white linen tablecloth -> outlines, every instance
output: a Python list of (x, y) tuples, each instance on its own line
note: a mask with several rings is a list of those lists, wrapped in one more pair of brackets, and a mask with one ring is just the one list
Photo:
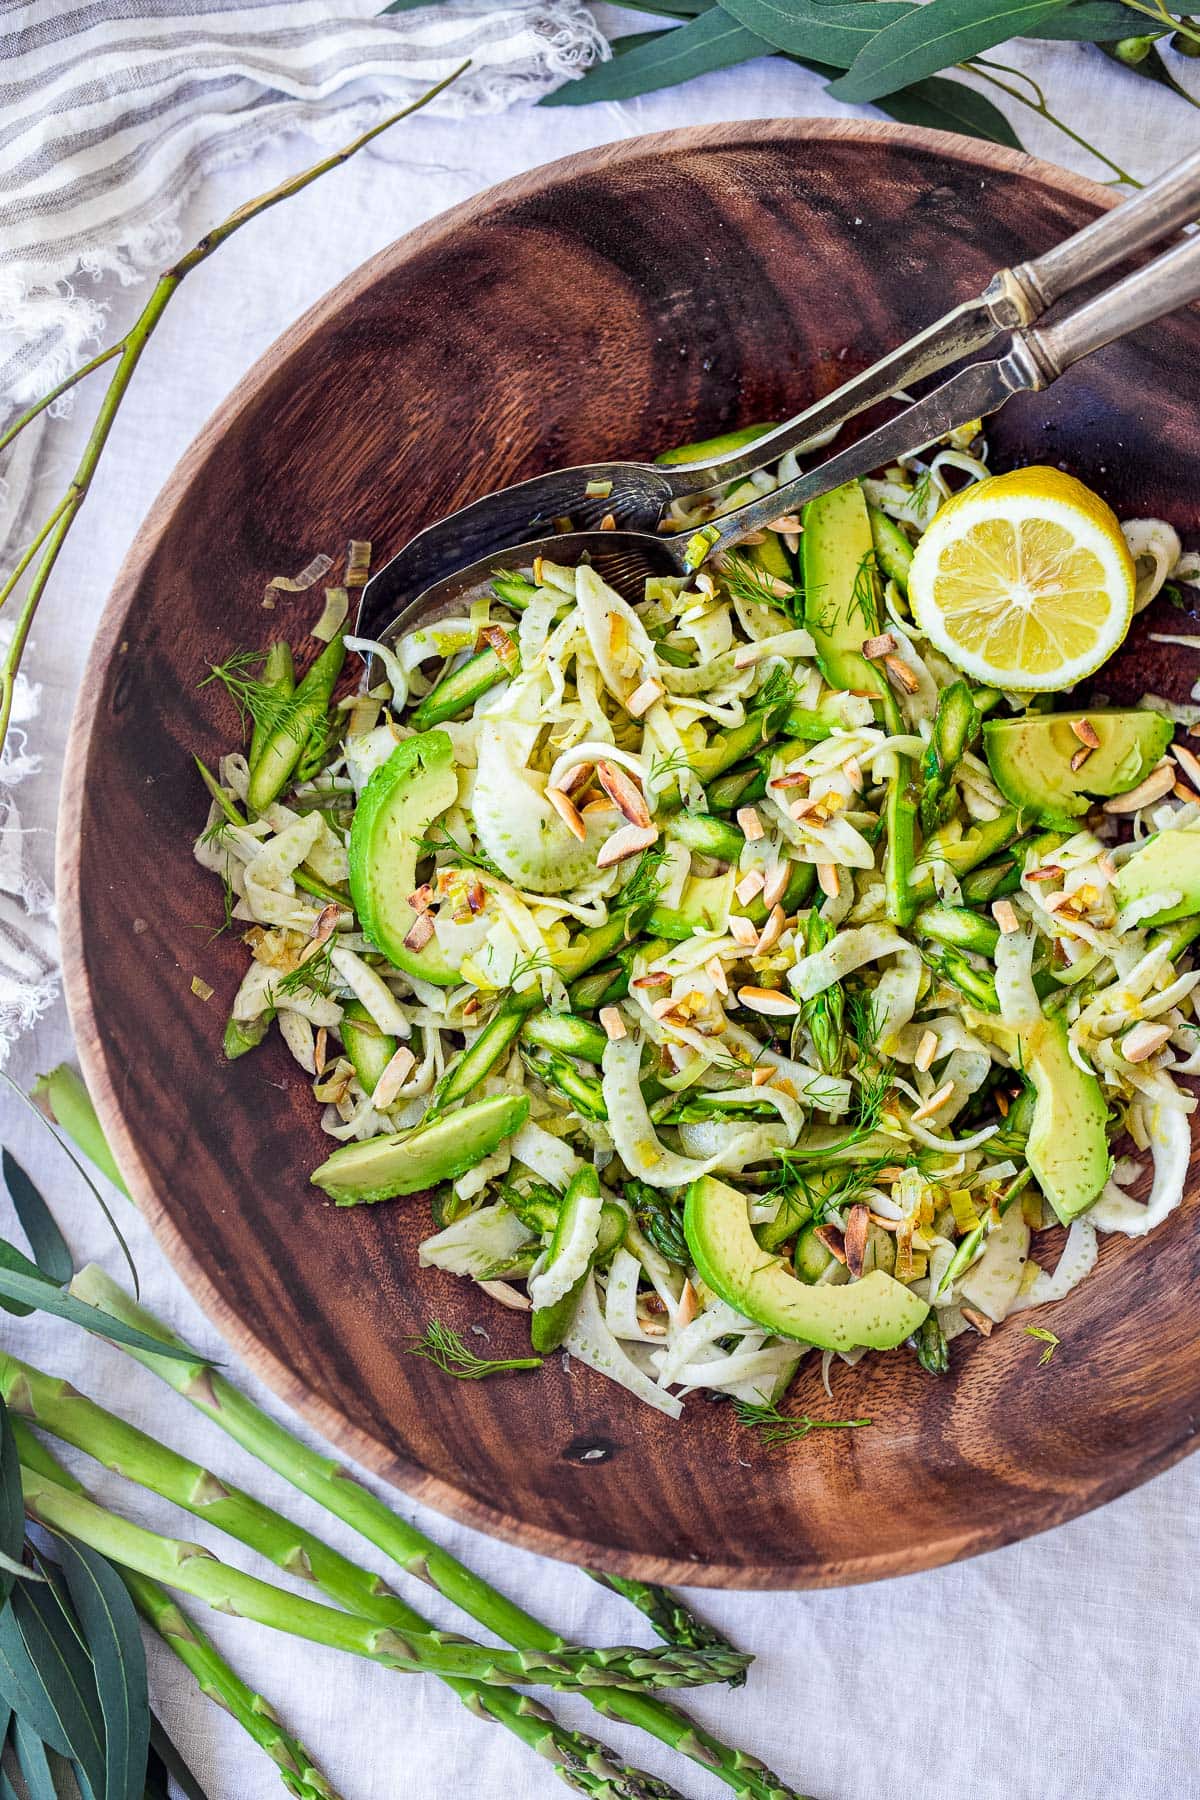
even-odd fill
[[(700, 1594), (695, 1602), (758, 1658), (746, 1689), (689, 1696), (694, 1712), (820, 1800), (912, 1800), (919, 1794), (962, 1800), (1188, 1799), (1200, 1795), (1199, 1458), (1058, 1532), (960, 1566), (867, 1588), (795, 1595)], [(22, 814), (48, 872), (66, 725), (93, 628), (121, 558), (164, 477), (208, 414), (259, 354), (333, 280), (416, 223), (503, 177), (584, 146), (688, 122), (836, 111), (816, 79), (781, 62), (762, 62), (628, 105), (514, 113), (473, 122), (420, 116), (395, 128), (376, 148), (246, 229), (189, 280), (171, 306), (125, 404), (84, 516), (72, 535), (37, 623), (30, 673), (43, 684), (41, 716), (32, 729), (46, 766), (22, 788)], [(552, 1774), (504, 1732), (478, 1723), (435, 1681), (389, 1674), (236, 1620), (208, 1614), (204, 1622), (243, 1674), (272, 1699), (348, 1800), (442, 1800), (446, 1796), (549, 1800), (563, 1791)], [(40, 1317), (3, 1326), (14, 1348), (381, 1568), (382, 1561), (262, 1469), (116, 1350)], [(1191, 109), (1084, 51), (1041, 45), (1036, 70), (1077, 123), (1144, 179), (1196, 142)], [(425, 1515), (424, 1526), (576, 1639), (649, 1639), (634, 1612), (578, 1574)], [(168, 1654), (153, 1652), (153, 1699), (215, 1800), (275, 1800), (282, 1790), (274, 1768), (194, 1687)], [(77, 1253), (121, 1268), (101, 1219), (71, 1168), (10, 1097), (1, 1100), (4, 1136), (53, 1201)], [(310, 160), (310, 145), (294, 134), (213, 179), (189, 202), (181, 223), (185, 244), (236, 203)], [(228, 1356), (135, 1214), (119, 1200), (149, 1303), (195, 1343)], [(601, 1721), (601, 1735), (699, 1800), (728, 1792), (694, 1766)], [(61, 1003), (16, 1048), (9, 1067), (21, 1083), (73, 1052)], [(84, 389), (73, 418), (55, 423), (49, 467), (59, 486), (73, 464), (95, 401)], [(218, 1536), (143, 1497), (137, 1514), (230, 1552)], [(1027, 114), (1019, 121), (1032, 149), (1062, 159), (1071, 145)], [(140, 294), (114, 285), (97, 289), (121, 330)], [(423, 1589), (416, 1602), (446, 1625), (463, 1623)], [(89, 1468), (88, 1481), (115, 1501), (123, 1484)], [(580, 1702), (555, 1702), (572, 1719), (594, 1718)], [(1073, 167), (1096, 173), (1086, 154), (1071, 152)], [(1032, 1359), (1029, 1404), (1040, 1403)]]

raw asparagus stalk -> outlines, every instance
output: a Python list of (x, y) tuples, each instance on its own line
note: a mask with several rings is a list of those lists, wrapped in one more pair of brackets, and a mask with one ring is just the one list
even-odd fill
[(375, 1620), (349, 1615), (283, 1590), (222, 1562), (198, 1544), (156, 1534), (114, 1514), (24, 1466), (21, 1473), (26, 1513), (36, 1522), (81, 1541), (109, 1559), (202, 1600), (214, 1608), (365, 1659), (399, 1672), (451, 1675), (502, 1686), (692, 1686), (724, 1679), (747, 1658), (714, 1651), (567, 1648), (553, 1653), (529, 1650), (495, 1651), (435, 1632), (404, 1634)]
[(885, 805), (885, 824), (886, 838), (884, 868), (885, 903), (888, 918), (897, 925), (908, 926), (918, 903), (913, 882), (913, 869), (915, 857), (915, 824), (919, 797), (914, 784), (911, 758), (897, 755), (897, 771), (888, 784)]
[(522, 1036), (528, 1042), (555, 1053), (570, 1055), (597, 1065), (601, 1064), (608, 1040), (604, 1031), (590, 1021), (570, 1013), (553, 1013), (544, 1011), (527, 1018), (522, 1029)]
[[(717, 1647), (733, 1648), (720, 1632), (694, 1615), (678, 1594), (666, 1587), (588, 1568), (583, 1571), (593, 1580), (631, 1602), (649, 1621), (656, 1633), (667, 1643), (694, 1648)], [(740, 1685), (744, 1677), (739, 1677), (732, 1685)]]
[[(253, 1455), (364, 1537), (406, 1570), (424, 1580), (485, 1627), (513, 1644), (552, 1652), (564, 1643), (558, 1634), (496, 1590), (352, 1478), (340, 1464), (307, 1447), (242, 1394), (211, 1365), (131, 1352)], [(658, 1696), (615, 1688), (586, 1696), (602, 1715), (639, 1727), (707, 1768), (743, 1800), (803, 1800), (755, 1757), (725, 1743)], [(139, 1326), (168, 1345), (175, 1341), (168, 1328), (132, 1299), (102, 1270), (92, 1264), (78, 1273), (72, 1286), (81, 1298)]]
[(960, 837), (941, 840), (941, 833), (926, 839), (923, 847), (922, 870), (908, 885), (913, 904), (922, 904), (937, 898), (932, 868), (934, 862), (943, 862), (955, 875), (962, 876), (997, 855), (1017, 837), (1020, 827), (1020, 815), (1017, 808), (1005, 808), (994, 820), (977, 822)]
[(918, 936), (941, 944), (990, 956), (994, 954), (1000, 934), (999, 927), (992, 919), (962, 907), (933, 906), (924, 908), (913, 918), (913, 929)]
[(103, 1132), (90, 1097), (79, 1073), (68, 1064), (60, 1064), (47, 1075), (39, 1075), (32, 1086), (32, 1098), (120, 1191), (128, 1192)]
[[(203, 1693), (230, 1714), (279, 1768), (283, 1782), (296, 1800), (339, 1800), (339, 1796), (313, 1762), (305, 1747), (282, 1727), (270, 1703), (244, 1683), (201, 1629), (191, 1621), (165, 1589), (145, 1576), (117, 1567), (140, 1614), (194, 1677)], [(83, 1485), (58, 1461), (19, 1416), (9, 1416), (21, 1463), (74, 1493), (84, 1494)]]

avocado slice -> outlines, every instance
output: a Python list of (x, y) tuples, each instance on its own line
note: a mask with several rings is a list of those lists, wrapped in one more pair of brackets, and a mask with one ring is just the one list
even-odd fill
[(1107, 1106), (1097, 1079), (1080, 1068), (1069, 1055), (1067, 1027), (1059, 1015), (1049, 1015), (1020, 1035), (1025, 1065), (1036, 1095), (1026, 1148), (1026, 1159), (1043, 1193), (1062, 1223), (1068, 1224), (1094, 1202), (1107, 1181), (1112, 1165), (1107, 1132)]
[(928, 1314), (928, 1305), (892, 1278), (878, 1271), (847, 1285), (810, 1287), (795, 1278), (782, 1260), (761, 1249), (752, 1233), (745, 1195), (711, 1176), (692, 1183), (685, 1202), (684, 1229), (693, 1261), (704, 1282), (733, 1308), (775, 1333), (822, 1348), (842, 1351), (862, 1346), (884, 1349), (896, 1347), (919, 1328)]
[(738, 428), (716, 436), (674, 447), (659, 454), (654, 460), (658, 466), (686, 465), (695, 462), (709, 462), (731, 454), (758, 439), (776, 427), (772, 422)]
[[(1018, 718), (986, 720), (983, 727), (985, 753), (995, 781), (1007, 799), (1045, 826), (1067, 827), (1088, 810), (1094, 799), (1122, 794), (1137, 785), (1158, 764), (1173, 736), (1173, 721), (1149, 709), (1097, 709), (1050, 714), (1029, 714)], [(1083, 746), (1071, 724), (1089, 722), (1101, 742), (1074, 771), (1070, 763)]]
[(1135, 901), (1156, 894), (1179, 893), (1179, 900), (1138, 921), (1141, 926), (1161, 926), (1200, 913), (1200, 831), (1184, 829), (1160, 833), (1148, 839), (1122, 867), (1114, 884), (1114, 897), (1119, 908), (1123, 909)]
[(854, 689), (878, 695), (889, 730), (900, 730), (900, 714), (882, 668), (862, 655), (862, 642), (880, 632), (875, 543), (867, 504), (860, 483), (852, 482), (808, 502), (804, 507), (802, 547), (805, 624), (814, 638), (818, 663), (828, 684), (836, 690)]
[(322, 1188), (339, 1206), (376, 1202), (426, 1189), (461, 1175), (478, 1164), (524, 1123), (530, 1107), (527, 1096), (500, 1095), (481, 1100), (412, 1130), (345, 1144), (333, 1152), (311, 1175), (311, 1183)]
[(451, 739), (444, 731), (432, 730), (404, 741), (368, 780), (355, 811), (349, 843), (349, 876), (352, 899), (365, 933), (394, 966), (437, 985), (451, 985), (460, 979), (457, 971), (448, 964), (434, 937), (419, 951), (404, 944), (416, 916), (407, 899), (416, 886), (417, 840), (425, 835), (432, 821), (456, 801), (458, 790)]

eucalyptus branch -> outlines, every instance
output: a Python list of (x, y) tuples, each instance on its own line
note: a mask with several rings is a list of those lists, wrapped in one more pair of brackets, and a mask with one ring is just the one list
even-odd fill
[(241, 205), (161, 275), (143, 310), (126, 334), (27, 410), (0, 438), (0, 449), (12, 441), (21, 430), (80, 379), (111, 360), (117, 362), (78, 467), (63, 496), (0, 588), (0, 608), (8, 601), (40, 553), (0, 667), (0, 749), (4, 743), (11, 718), (16, 678), (32, 623), (68, 533), (85, 500), (130, 381), (170, 299), (186, 276), (244, 225), (345, 162), (394, 123), (425, 106), (470, 66), (465, 63), (415, 101), (380, 121), (344, 147), (258, 197)]
[(1160, 0), (1158, 4), (1147, 4), (1142, 0), (1124, 0), (1124, 4), (1153, 20), (1167, 31), (1184, 38), (1200, 47), (1200, 33), (1188, 22), (1171, 14)]
[[(973, 73), (1049, 123), (1111, 170), (1118, 181), (1140, 189), (1144, 185), (1106, 154), (1076, 131), (1050, 109), (1044, 90), (1036, 80), (1021, 69), (981, 57), (974, 57), (958, 66), (965, 72)], [(1035, 97), (1004, 81), (990, 71), (999, 71), (1026, 83)]]

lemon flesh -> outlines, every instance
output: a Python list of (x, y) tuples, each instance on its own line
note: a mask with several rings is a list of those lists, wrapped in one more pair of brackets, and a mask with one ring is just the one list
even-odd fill
[(1022, 693), (1067, 688), (1100, 666), (1122, 642), (1132, 617), (1136, 579), (1134, 565), (1118, 521), (1107, 504), (1075, 478), (1051, 467), (1033, 466), (983, 480), (957, 494), (936, 515), (916, 548), (910, 573), (909, 598), (917, 624), (956, 666), (976, 679)]

